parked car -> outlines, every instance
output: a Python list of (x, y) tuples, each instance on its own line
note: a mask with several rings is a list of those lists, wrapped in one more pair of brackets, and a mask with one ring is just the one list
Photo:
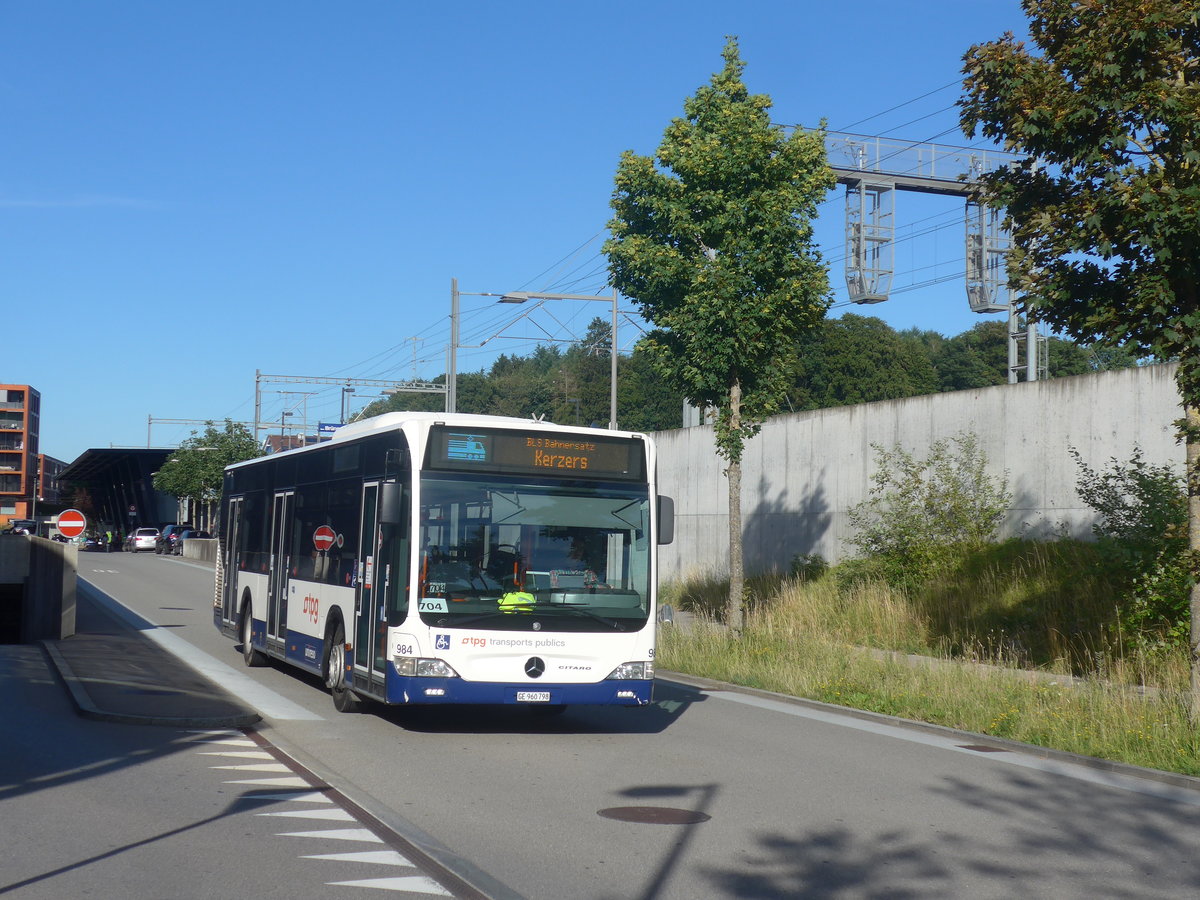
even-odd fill
[(83, 551), (105, 552), (106, 548), (105, 541), (103, 535), (88, 535), (84, 540), (82, 546)]
[(159, 532), (157, 528), (149, 527), (139, 527), (127, 537), (127, 549), (132, 552), (137, 552), (143, 550), (155, 550), (159, 536)]
[(180, 532), (193, 526), (185, 523), (179, 524), (173, 524), (164, 525), (155, 544), (155, 552), (158, 554), (170, 555), (174, 553), (174, 546)]
[(211, 535), (208, 531), (186, 528), (178, 533), (178, 537), (173, 542), (172, 548), (173, 555), (182, 555), (184, 542), (189, 539), (193, 538), (200, 539), (210, 539)]

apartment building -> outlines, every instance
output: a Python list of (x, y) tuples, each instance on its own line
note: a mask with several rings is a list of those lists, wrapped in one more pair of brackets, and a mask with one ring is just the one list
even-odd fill
[(39, 471), (40, 393), (29, 385), (13, 384), (0, 384), (0, 528), (5, 528), (11, 521), (32, 518), (35, 502), (35, 485)]

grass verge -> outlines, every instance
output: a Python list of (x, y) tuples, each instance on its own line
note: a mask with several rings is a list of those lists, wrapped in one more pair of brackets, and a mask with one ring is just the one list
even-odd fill
[[(752, 588), (753, 600), (742, 636), (734, 640), (711, 613), (724, 587), (719, 579), (696, 579), (664, 590), (664, 598), (699, 615), (690, 627), (661, 628), (657, 662), (664, 669), (1160, 770), (1200, 776), (1200, 739), (1189, 719), (1190, 677), (1185, 649), (1134, 650), (1124, 646), (1112, 630), (1093, 579), (1063, 575), (1063, 557), (1030, 547), (1028, 554), (1007, 550), (1008, 576), (1001, 564), (977, 565), (939, 579), (916, 598), (869, 577), (840, 578), (837, 569), (816, 580), (760, 579)], [(921, 654), (934, 661), (925, 666), (877, 653), (879, 649)], [(1067, 563), (1086, 566), (1086, 555)]]

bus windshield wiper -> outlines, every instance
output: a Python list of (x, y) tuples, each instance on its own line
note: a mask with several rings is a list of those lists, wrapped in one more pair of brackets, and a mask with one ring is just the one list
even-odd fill
[(589, 610), (577, 607), (565, 606), (554, 608), (578, 616), (586, 617), (606, 625), (614, 630), (623, 632), (627, 629), (624, 624), (618, 621), (595, 613)]

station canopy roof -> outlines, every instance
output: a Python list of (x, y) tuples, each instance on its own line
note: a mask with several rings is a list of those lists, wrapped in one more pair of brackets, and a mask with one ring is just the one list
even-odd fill
[(158, 469), (176, 448), (114, 448), (110, 449), (89, 449), (79, 456), (59, 474), (59, 480), (81, 483), (86, 483), (110, 480), (122, 470), (128, 471), (129, 464), (133, 464), (140, 471), (150, 471)]

